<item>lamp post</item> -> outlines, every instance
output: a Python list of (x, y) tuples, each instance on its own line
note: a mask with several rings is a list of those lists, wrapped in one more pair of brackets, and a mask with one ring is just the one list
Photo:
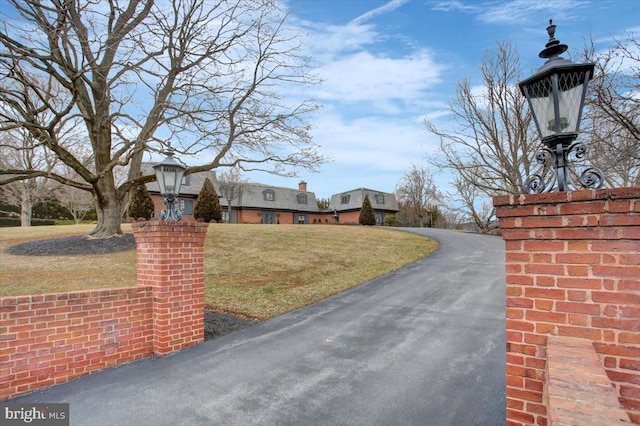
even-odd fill
[(183, 177), (186, 167), (179, 162), (174, 157), (174, 153), (170, 148), (163, 153), (167, 156), (163, 161), (153, 166), (160, 191), (164, 198), (163, 202), (167, 208), (160, 213), (160, 220), (173, 221), (179, 221), (182, 216), (182, 212), (179, 207), (177, 197), (179, 195)]
[[(577, 159), (582, 159), (586, 152), (586, 144), (574, 141), (578, 136), (581, 117), (589, 81), (593, 78), (594, 63), (576, 64), (559, 56), (568, 50), (567, 44), (562, 44), (555, 37), (556, 26), (551, 20), (547, 30), (550, 40), (538, 56), (548, 60), (535, 74), (519, 83), (519, 87), (527, 100), (543, 145), (536, 155), (537, 161), (542, 164), (553, 159), (553, 173), (549, 182), (545, 181), (545, 173), (535, 174), (527, 179), (524, 186), (525, 193), (551, 192), (556, 185), (558, 191), (566, 191), (576, 186), (570, 168), (569, 155), (573, 154)], [(604, 182), (604, 175), (598, 168), (590, 167), (583, 171), (578, 178), (579, 185), (586, 188), (601, 188)], [(550, 172), (550, 167), (543, 167), (543, 172)]]

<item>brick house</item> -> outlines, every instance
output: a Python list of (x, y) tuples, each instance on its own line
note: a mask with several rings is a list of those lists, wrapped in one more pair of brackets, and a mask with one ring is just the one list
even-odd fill
[[(244, 182), (238, 183), (231, 198), (231, 210), (230, 215), (228, 209), (229, 202), (223, 183), (218, 181), (213, 171), (197, 173), (185, 176), (179, 195), (184, 220), (194, 220), (193, 213), (196, 200), (206, 178), (210, 179), (215, 188), (220, 200), (224, 222), (254, 224), (358, 224), (360, 212), (365, 195), (368, 195), (373, 208), (377, 224), (382, 225), (386, 216), (398, 214), (398, 205), (394, 194), (362, 188), (352, 190), (331, 196), (329, 209), (323, 210), (318, 207), (315, 194), (307, 190), (307, 182), (300, 181), (297, 189), (273, 186), (257, 183)], [(146, 185), (154, 201), (156, 213), (164, 209), (157, 182), (152, 182)], [(149, 174), (153, 173), (152, 164), (143, 164), (143, 171)]]

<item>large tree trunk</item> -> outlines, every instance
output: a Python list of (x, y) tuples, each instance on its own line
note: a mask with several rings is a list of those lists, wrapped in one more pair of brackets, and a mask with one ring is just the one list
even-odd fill
[(105, 176), (97, 187), (95, 198), (95, 204), (98, 221), (97, 226), (88, 234), (92, 238), (107, 238), (123, 234), (121, 227), (122, 218), (121, 201), (118, 192), (115, 187), (112, 176), (108, 177)]
[(25, 191), (21, 196), (21, 207), (20, 212), (21, 226), (26, 227), (31, 226), (32, 208), (32, 202), (29, 193)]

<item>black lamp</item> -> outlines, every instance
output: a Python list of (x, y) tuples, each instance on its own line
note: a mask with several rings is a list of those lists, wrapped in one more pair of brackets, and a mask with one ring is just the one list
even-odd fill
[[(567, 51), (568, 46), (555, 39), (556, 26), (551, 21), (547, 29), (549, 41), (538, 56), (548, 60), (535, 74), (519, 83), (519, 87), (528, 101), (540, 138), (545, 146), (537, 155), (538, 162), (545, 162), (547, 158), (553, 158), (555, 163), (555, 178), (548, 185), (540, 175), (531, 176), (525, 184), (525, 192), (548, 192), (557, 184), (558, 191), (566, 191), (573, 183), (568, 172), (568, 156), (573, 150), (577, 158), (583, 158), (587, 147), (582, 143), (573, 143), (578, 136), (580, 123), (589, 81), (593, 78), (594, 63), (577, 64), (558, 56)], [(578, 179), (583, 187), (601, 187), (604, 181), (602, 172), (594, 168), (588, 168)]]
[(163, 202), (167, 208), (160, 213), (160, 219), (168, 221), (177, 221), (181, 219), (182, 213), (178, 206), (177, 196), (179, 195), (186, 167), (174, 158), (174, 152), (170, 149), (164, 152), (167, 158), (153, 166), (160, 191), (164, 198)]

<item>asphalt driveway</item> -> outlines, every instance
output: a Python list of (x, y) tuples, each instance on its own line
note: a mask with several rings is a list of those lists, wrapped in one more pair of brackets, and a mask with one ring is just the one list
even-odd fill
[(475, 425), (505, 425), (505, 294), (503, 241), (496, 237), (428, 229), (410, 231), (432, 236), (442, 244), (436, 253), (409, 266), (317, 304), (180, 352), (167, 358), (144, 360), (101, 372), (14, 400), (9, 402), (69, 402), (71, 425)]

